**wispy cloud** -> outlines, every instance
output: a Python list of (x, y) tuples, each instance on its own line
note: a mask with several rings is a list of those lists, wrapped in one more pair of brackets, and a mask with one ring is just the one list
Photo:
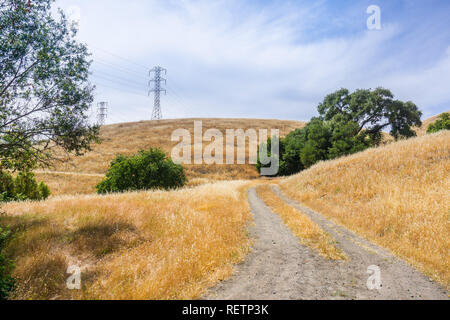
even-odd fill
[[(364, 11), (370, 3), (363, 1), (355, 5), (353, 1), (338, 8), (335, 1), (294, 2), (248, 1), (115, 1), (61, 0), (56, 3), (64, 9), (74, 4), (80, 8), (81, 17), (79, 38), (89, 44), (95, 63), (93, 81), (98, 84), (97, 98), (110, 101), (110, 122), (149, 119), (153, 100), (145, 95), (148, 68), (158, 64), (168, 69), (168, 96), (162, 98), (163, 116), (170, 117), (212, 116), (217, 117), (255, 117), (293, 119), (307, 119), (315, 114), (317, 104), (327, 93), (342, 87), (351, 89), (384, 86), (390, 89), (401, 99), (414, 101), (424, 110), (426, 115), (447, 110), (450, 103), (450, 53), (450, 32), (443, 21), (427, 22), (433, 18), (434, 12), (423, 13), (414, 6), (403, 5), (401, 1), (395, 7), (389, 2), (379, 4), (382, 11), (382, 31), (370, 31), (365, 28), (367, 15)], [(427, 46), (422, 48), (415, 38), (426, 39)], [(424, 24), (411, 24), (415, 17)], [(440, 2), (435, 2), (436, 14), (441, 15), (438, 11)], [(435, 33), (440, 23), (442, 28), (440, 33)], [(412, 19), (408, 14), (416, 14)]]

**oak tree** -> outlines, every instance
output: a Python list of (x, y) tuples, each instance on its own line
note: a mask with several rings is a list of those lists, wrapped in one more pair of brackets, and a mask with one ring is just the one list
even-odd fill
[(28, 170), (38, 166), (49, 166), (56, 156), (52, 149), (58, 148), (68, 154), (79, 155), (90, 149), (90, 144), (98, 139), (98, 126), (89, 124), (87, 112), (93, 100), (93, 87), (88, 80), (90, 64), (89, 54), (86, 46), (76, 40), (76, 25), (69, 22), (61, 10), (56, 16), (51, 11), (52, 0), (0, 0), (0, 169)]

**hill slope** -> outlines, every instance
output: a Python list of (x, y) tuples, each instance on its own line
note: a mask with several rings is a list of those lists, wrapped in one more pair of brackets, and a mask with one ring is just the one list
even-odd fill
[[(7, 252), (16, 262), (15, 276), (21, 279), (17, 298), (100, 298), (123, 299), (150, 298), (179, 299), (196, 297), (208, 287), (231, 274), (231, 264), (241, 261), (248, 249), (249, 244), (245, 227), (251, 218), (245, 190), (250, 186), (268, 181), (258, 180), (252, 183), (240, 181), (221, 182), (166, 192), (162, 191), (140, 192), (100, 196), (96, 195), (55, 197), (43, 202), (15, 202), (6, 204), (1, 208), (7, 213), (0, 216), (0, 223), (11, 226), (18, 234), (8, 246)], [(294, 176), (276, 180), (286, 194), (402, 257), (425, 273), (448, 287), (450, 282), (450, 259), (448, 252), (450, 245), (450, 225), (448, 214), (450, 179), (450, 130), (393, 143), (339, 159), (320, 163)], [(100, 165), (115, 154), (106, 151), (140, 148), (127, 141), (129, 126), (135, 126), (133, 133), (142, 132), (139, 126), (148, 127), (148, 123), (110, 125), (103, 128), (102, 134), (108, 144), (98, 145), (106, 149), (97, 152), (98, 159), (89, 154), (73, 161), (80, 161), (79, 173), (70, 171), (48, 174), (60, 176), (72, 191), (86, 179), (101, 179), (102, 175), (93, 169), (87, 175), (82, 169)], [(62, 277), (70, 264), (82, 265), (85, 289), (78, 292), (67, 290)], [(157, 141), (160, 136), (149, 136), (149, 132), (143, 132), (143, 140)], [(162, 124), (148, 130), (170, 131), (174, 124), (161, 128)], [(205, 175), (210, 174), (210, 168), (204, 166)], [(186, 128), (193, 119), (179, 121), (187, 121)], [(163, 145), (165, 150), (170, 150), (170, 146)], [(286, 127), (284, 133), (293, 129)]]
[(450, 178), (448, 174), (450, 170), (450, 130), (389, 144), (385, 146), (372, 149), (340, 159), (319, 163), (309, 169), (280, 182), (280, 186), (286, 194), (339, 223), (375, 242), (407, 260), (425, 273), (448, 287), (450, 283), (450, 236), (449, 208), (450, 198)]
[[(193, 135), (193, 125), (195, 120), (203, 120), (203, 132), (211, 128), (218, 128), (224, 135), (226, 129), (280, 129), (280, 135), (284, 136), (295, 129), (303, 127), (306, 123), (299, 121), (264, 119), (218, 119), (178, 119), (154, 121), (145, 121), (115, 124), (103, 126), (100, 133), (103, 143), (94, 146), (92, 151), (81, 157), (75, 157), (66, 163), (56, 163), (54, 168), (49, 172), (36, 171), (38, 180), (44, 181), (49, 185), (53, 195), (68, 194), (86, 194), (95, 192), (95, 186), (102, 178), (108, 167), (111, 160), (118, 154), (131, 154), (136, 152), (140, 149), (146, 149), (150, 147), (160, 147), (170, 155), (171, 148), (178, 143), (170, 140), (172, 131), (180, 128), (187, 129)], [(249, 179), (259, 178), (259, 176), (254, 166), (248, 164), (248, 156), (245, 165), (185, 165), (187, 176), (189, 180), (189, 185), (195, 185), (218, 180)], [(415, 129), (419, 137), (424, 135), (429, 124), (435, 121), (439, 115), (423, 120), (423, 127)], [(390, 135), (385, 134), (386, 143), (392, 143), (393, 139)], [(204, 142), (203, 147), (208, 144)]]
[[(49, 184), (53, 195), (64, 194), (91, 193), (95, 192), (95, 186), (102, 178), (109, 166), (110, 161), (118, 154), (130, 154), (135, 153), (140, 149), (146, 149), (150, 147), (160, 147), (170, 156), (171, 150), (178, 142), (171, 142), (171, 135), (173, 131), (180, 128), (189, 130), (193, 137), (194, 120), (202, 120), (203, 134), (207, 129), (215, 128), (221, 131), (224, 136), (226, 129), (279, 129), (281, 137), (293, 130), (304, 126), (306, 122), (283, 120), (259, 119), (174, 119), (172, 120), (145, 121), (107, 125), (102, 127), (100, 135), (103, 142), (94, 146), (92, 151), (80, 157), (75, 157), (66, 163), (56, 163), (52, 173), (37, 172), (37, 178)], [(254, 166), (248, 164), (248, 153), (245, 165), (185, 165), (186, 173), (191, 185), (218, 180), (249, 179), (260, 177)], [(209, 143), (205, 142), (203, 147)]]

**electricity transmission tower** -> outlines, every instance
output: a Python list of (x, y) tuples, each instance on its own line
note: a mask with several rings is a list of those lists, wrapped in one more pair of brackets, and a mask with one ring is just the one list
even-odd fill
[(100, 125), (104, 125), (107, 115), (107, 110), (108, 102), (98, 102), (97, 107), (97, 124)]
[[(166, 94), (166, 90), (165, 89), (161, 89), (161, 83), (163, 80), (165, 85), (167, 80), (161, 77), (161, 73), (167, 74), (167, 70), (159, 66), (157, 66), (155, 67), (149, 71), (149, 76), (151, 76), (154, 72), (154, 76), (149, 82), (150, 89), (148, 94), (150, 95), (151, 92), (154, 92), (154, 105), (152, 113), (151, 120), (160, 120), (162, 117), (160, 105), (160, 92), (164, 90), (164, 94)], [(153, 87), (151, 86), (152, 84), (153, 82)]]

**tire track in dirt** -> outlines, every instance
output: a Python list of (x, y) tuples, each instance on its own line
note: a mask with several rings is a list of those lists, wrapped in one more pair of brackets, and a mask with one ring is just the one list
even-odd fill
[[(336, 240), (338, 245), (349, 257), (348, 261), (329, 260), (301, 244), (298, 240), (283, 223), (280, 217), (269, 209), (257, 195), (254, 187), (248, 190), (249, 201), (254, 218), (254, 224), (249, 229), (254, 245), (244, 262), (236, 266), (233, 276), (210, 289), (203, 298), (208, 299), (346, 299), (448, 299), (446, 290), (385, 250), (372, 244), (346, 229), (333, 223), (317, 213), (287, 198), (276, 185), (271, 189), (288, 204), (300, 210), (320, 226)], [(367, 268), (372, 265), (380, 267), (382, 288), (369, 290), (366, 284), (368, 277)]]

